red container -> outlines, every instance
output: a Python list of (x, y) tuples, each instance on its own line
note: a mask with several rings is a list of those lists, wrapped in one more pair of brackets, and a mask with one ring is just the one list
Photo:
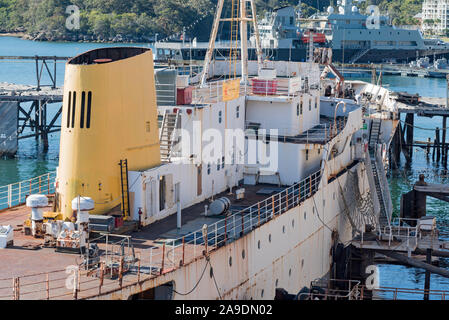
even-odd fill
[(123, 226), (123, 216), (116, 215), (115, 217), (114, 215), (115, 223), (115, 228), (118, 228)]
[(253, 94), (264, 95), (275, 95), (277, 91), (277, 81), (275, 80), (267, 80), (254, 78), (253, 80), (252, 78), (252, 92)]
[(187, 105), (192, 103), (192, 95), (193, 87), (187, 87), (185, 88), (177, 88), (177, 105)]

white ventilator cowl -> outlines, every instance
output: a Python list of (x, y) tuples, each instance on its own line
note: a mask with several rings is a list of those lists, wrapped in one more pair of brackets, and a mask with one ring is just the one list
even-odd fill
[(32, 208), (40, 208), (48, 206), (48, 199), (45, 195), (39, 194), (35, 194), (28, 196), (26, 200), (26, 206)]
[[(75, 197), (72, 201), (72, 210), (88, 211), (90, 211), (94, 209), (94, 201), (92, 198), (88, 197)], [(79, 209), (78, 206), (78, 202), (79, 204)]]
[(72, 210), (76, 210), (77, 212), (79, 209), (79, 214), (77, 218), (77, 222), (80, 223), (88, 223), (89, 221), (89, 215), (88, 211), (90, 211), (94, 209), (94, 201), (92, 198), (86, 197), (77, 197), (72, 200)]
[(28, 196), (26, 200), (26, 205), (32, 209), (31, 216), (31, 220), (34, 221), (38, 221), (43, 220), (43, 208), (47, 206), (48, 206), (48, 199), (45, 195), (39, 194), (35, 194)]

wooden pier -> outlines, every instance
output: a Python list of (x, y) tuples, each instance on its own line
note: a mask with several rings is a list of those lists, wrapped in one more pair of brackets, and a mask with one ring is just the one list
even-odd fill
[[(445, 98), (420, 97), (418, 103), (409, 102), (407, 103), (400, 99), (397, 99), (398, 109), (398, 119), (402, 119), (400, 114), (405, 114), (405, 120), (400, 120), (397, 130), (391, 145), (390, 155), (393, 160), (392, 166), (395, 168), (399, 165), (401, 150), (408, 162), (412, 161), (414, 147), (420, 147), (426, 151), (426, 156), (430, 157), (432, 151), (432, 161), (440, 162), (447, 167), (447, 163), (449, 150), (449, 145), (446, 140), (447, 120), (449, 116), (449, 109)], [(434, 138), (429, 137), (426, 141), (418, 141), (414, 140), (415, 119), (415, 115), (422, 117), (441, 117), (441, 126), (434, 129), (430, 129), (420, 128), (434, 132)]]
[[(0, 117), (2, 120), (0, 123), (0, 156), (14, 156), (18, 149), (18, 141), (22, 139), (33, 137), (38, 140), (40, 136), (43, 143), (44, 151), (48, 150), (48, 134), (54, 132), (60, 131), (60, 125), (56, 124), (62, 111), (62, 107), (61, 103), (63, 99), (62, 88), (57, 88), (56, 75), (56, 63), (59, 61), (66, 61), (70, 57), (30, 56), (0, 56), (0, 60), (35, 60), (35, 66), (34, 70), (36, 78), (36, 85), (24, 85), (8, 83), (0, 83)], [(47, 74), (51, 83), (43, 83), (43, 74)], [(49, 117), (49, 109), (53, 115)], [(27, 127), (32, 131), (24, 131)]]
[(399, 64), (343, 64), (337, 63), (336, 65), (342, 73), (347, 74), (355, 74), (362, 75), (370, 73), (374, 71), (377, 74), (397, 76), (401, 76), (429, 78), (446, 78), (449, 73), (449, 69), (440, 69), (428, 68), (410, 67), (409, 65)]

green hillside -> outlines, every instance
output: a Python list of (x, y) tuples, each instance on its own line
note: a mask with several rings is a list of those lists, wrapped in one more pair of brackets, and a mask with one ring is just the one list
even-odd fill
[[(24, 32), (31, 38), (39, 40), (73, 40), (96, 41), (149, 41), (157, 33), (159, 38), (179, 36), (185, 26), (187, 35), (204, 40), (209, 35), (217, 0), (71, 0), (0, 0), (0, 32)], [(395, 0), (391, 1), (381, 0), (368, 0), (368, 3), (379, 5), (382, 11), (388, 11), (396, 25), (418, 23), (412, 18), (416, 13), (420, 12), (422, 0)], [(66, 28), (66, 20), (69, 15), (65, 10), (72, 3), (80, 8), (80, 25), (78, 30), (70, 30)], [(255, 0), (259, 13), (284, 5), (297, 5), (299, 1)], [(303, 16), (308, 16), (316, 12), (318, 5), (321, 11), (329, 5), (329, 1), (304, 0), (302, 4)], [(368, 4), (364, 2), (360, 7), (364, 7)], [(224, 10), (230, 11), (229, 5)]]

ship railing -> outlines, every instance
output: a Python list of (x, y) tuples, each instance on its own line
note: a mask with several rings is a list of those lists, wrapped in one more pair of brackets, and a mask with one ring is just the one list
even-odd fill
[(140, 261), (145, 265), (155, 274), (160, 274), (168, 272), (195, 260), (211, 251), (215, 250), (243, 236), (287, 211), (299, 205), (314, 194), (318, 189), (321, 178), (321, 171), (317, 171), (293, 186), (286, 188), (282, 191), (254, 204), (242, 210), (232, 212), (223, 219), (176, 239), (166, 240), (147, 250), (142, 255), (144, 260)]
[[(241, 83), (239, 89), (239, 96), (246, 96), (275, 97), (290, 98), (295, 96), (307, 90), (302, 87), (302, 81), (299, 77), (293, 78), (275, 78), (271, 80), (258, 79), (254, 77), (255, 78), (249, 78), (249, 83)], [(224, 101), (223, 90), (223, 84), (229, 80), (219, 80), (217, 81), (210, 81), (204, 86), (194, 86), (192, 94), (192, 103), (197, 104), (216, 103)]]
[(324, 123), (316, 127), (304, 131), (300, 134), (296, 133), (300, 129), (295, 127), (289, 128), (275, 128), (277, 134), (273, 135), (270, 129), (261, 128), (262, 124), (248, 119), (245, 124), (246, 136), (250, 137), (261, 136), (266, 136), (280, 142), (289, 142), (305, 144), (309, 144), (320, 143), (318, 144), (326, 143), (331, 140), (340, 133), (345, 127), (347, 122), (347, 118), (337, 118), (334, 123)]
[[(426, 292), (429, 296), (429, 300), (449, 300), (449, 291), (445, 290), (431, 290), (415, 288), (407, 288), (385, 287), (379, 287), (369, 290), (372, 292), (373, 300), (422, 300)], [(368, 291), (365, 286), (361, 286), (364, 291)]]
[[(414, 244), (416, 244), (417, 239), (421, 237), (421, 232), (418, 225), (418, 219), (406, 218), (394, 218), (390, 225), (383, 226), (379, 226), (378, 231), (379, 237), (382, 239), (388, 238), (388, 244), (391, 245), (391, 242), (395, 241), (396, 238), (403, 242), (406, 241), (407, 246)], [(413, 243), (410, 243), (410, 240), (413, 240)]]
[(311, 281), (310, 291), (298, 294), (298, 300), (360, 300), (362, 296), (361, 290), (360, 281), (357, 280), (323, 279)]
[(0, 211), (4, 209), (10, 208), (26, 203), (26, 197), (31, 194), (53, 194), (55, 191), (55, 186), (56, 170), (30, 179), (18, 182), (0, 187)]

